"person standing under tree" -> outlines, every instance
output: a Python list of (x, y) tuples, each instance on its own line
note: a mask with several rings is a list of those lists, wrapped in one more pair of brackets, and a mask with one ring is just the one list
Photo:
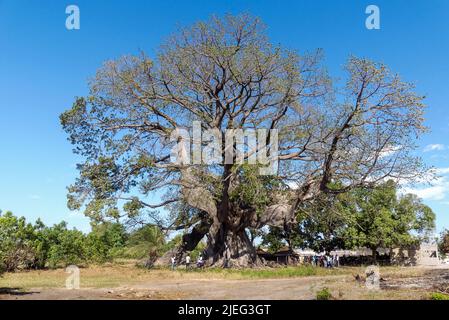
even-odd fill
[(190, 257), (188, 253), (185, 259), (186, 263), (186, 269), (189, 269), (190, 267), (190, 262), (191, 258)]
[(171, 269), (174, 270), (175, 270), (176, 265), (176, 261), (175, 256), (172, 256), (171, 259)]
[(197, 261), (197, 266), (198, 268), (202, 268), (204, 265), (204, 261), (202, 256), (200, 255)]

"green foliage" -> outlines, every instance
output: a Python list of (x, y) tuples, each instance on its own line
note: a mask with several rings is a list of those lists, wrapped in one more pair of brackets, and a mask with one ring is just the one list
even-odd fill
[(165, 237), (161, 230), (155, 226), (149, 225), (138, 229), (134, 231), (130, 234), (124, 250), (122, 256), (127, 258), (140, 259), (146, 258), (152, 255), (161, 256), (165, 251), (167, 246), (166, 244)]
[[(214, 273), (220, 276), (228, 277), (232, 278), (253, 279), (290, 278), (316, 276), (323, 276), (344, 274), (345, 270), (343, 269), (336, 269), (318, 268), (308, 265), (301, 265), (297, 266), (291, 266), (275, 268), (245, 268), (239, 269), (214, 267), (206, 269), (208, 273)], [(196, 272), (200, 273), (205, 271), (201, 269), (194, 268), (186, 272)], [(178, 269), (178, 272), (183, 272), (183, 269)]]
[(92, 232), (87, 235), (76, 229), (69, 230), (65, 221), (48, 228), (39, 220), (34, 224), (27, 223), (24, 217), (18, 218), (8, 211), (4, 215), (0, 215), (0, 272), (34, 268), (39, 269), (47, 267), (53, 268), (66, 266), (72, 264), (83, 264), (91, 262), (103, 262), (108, 261), (120, 254), (126, 242), (126, 233), (123, 226), (117, 223), (105, 223), (93, 225)]
[(166, 246), (166, 250), (168, 251), (175, 248), (181, 244), (182, 242), (182, 234), (178, 234), (170, 240), (167, 244)]
[(298, 247), (302, 247), (304, 243), (304, 240), (296, 230), (286, 230), (282, 228), (278, 227), (269, 227), (268, 232), (261, 233), (262, 240), (261, 245), (267, 247), (270, 253), (274, 253), (278, 251), (283, 247), (287, 246), (292, 249)]
[(285, 236), (282, 229), (280, 228), (270, 227), (268, 232), (264, 234), (263, 233), (261, 245), (264, 246), (268, 247), (268, 251), (271, 253), (275, 253), (276, 252), (284, 246), (285, 246), (285, 242), (283, 241), (285, 237)]
[(132, 197), (131, 200), (130, 200), (124, 204), (123, 209), (128, 215), (130, 218), (138, 216), (138, 215), (140, 211), (143, 207), (142, 203), (141, 203), (137, 197)]
[(449, 229), (448, 231), (447, 229), (442, 232), (441, 233), (438, 243), (438, 247), (441, 255), (444, 257), (446, 257), (449, 253)]
[(122, 252), (127, 240), (127, 236), (126, 231), (122, 224), (116, 223), (105, 222), (100, 224), (95, 224), (92, 226), (92, 230), (89, 234), (86, 239), (85, 245), (87, 252), (90, 261), (99, 262), (99, 263), (109, 261), (115, 257), (120, 255)]
[(449, 296), (448, 294), (438, 293), (432, 293), (430, 296), (430, 300), (449, 300)]
[(88, 258), (88, 253), (86, 247), (86, 237), (82, 232), (75, 229), (71, 230), (67, 229), (67, 224), (63, 222), (47, 229), (47, 241), (49, 242), (48, 257), (47, 262), (49, 268), (63, 267), (74, 264), (77, 265), (87, 262)]
[(349, 204), (351, 213), (348, 229), (346, 231), (346, 243), (348, 247), (358, 247), (362, 246), (375, 249), (381, 246), (386, 247), (392, 247), (397, 241), (395, 227), (396, 221), (393, 210), (396, 204), (396, 187), (391, 184), (387, 184), (381, 187), (373, 189), (358, 189), (353, 192), (352, 197), (353, 202)]
[(322, 288), (324, 289), (319, 290), (316, 294), (316, 300), (329, 300), (333, 298), (332, 294), (331, 293), (327, 287)]
[(189, 253), (192, 260), (192, 261), (196, 261), (199, 257), (201, 255), (203, 255), (203, 251), (204, 251), (207, 245), (205, 242), (201, 241), (200, 241), (194, 250)]
[(0, 270), (5, 271), (12, 271), (19, 268), (37, 268), (42, 266), (46, 257), (47, 243), (43, 239), (43, 232), (45, 232), (42, 222), (37, 221), (35, 225), (27, 224), (25, 218), (21, 218), (15, 217), (11, 212), (7, 212), (3, 215), (0, 215)]
[[(397, 187), (391, 180), (373, 188), (359, 188), (336, 195), (330, 195), (322, 194), (313, 202), (302, 204), (298, 209), (297, 221), (299, 222), (296, 230), (286, 231), (280, 228), (270, 228), (268, 233), (262, 234), (262, 245), (268, 246), (271, 251), (276, 251), (286, 244), (303, 247), (309, 247), (317, 251), (330, 251), (336, 248), (351, 248), (366, 247), (374, 250), (380, 247), (388, 248), (390, 247), (411, 245), (428, 239), (428, 235), (435, 225), (435, 215), (432, 210), (414, 195), (408, 194), (401, 196), (397, 196)], [(447, 238), (449, 244), (449, 234)]]
[(340, 248), (344, 247), (344, 243), (342, 235), (346, 227), (349, 213), (348, 198), (348, 193), (341, 193), (343, 194), (333, 195), (322, 194), (313, 202), (302, 204), (299, 208), (297, 216), (297, 220), (299, 223), (297, 231), (298, 235), (296, 237), (302, 240), (303, 247), (307, 247), (319, 252), (326, 251), (330, 251), (336, 248)]
[(273, 202), (274, 190), (279, 190), (281, 183), (275, 176), (261, 175), (259, 173), (260, 166), (256, 165), (244, 164), (236, 168), (236, 174), (239, 181), (235, 189), (233, 189), (230, 195), (230, 200), (238, 205), (242, 208), (247, 208), (254, 207), (259, 215), (266, 207), (266, 206)]
[(348, 225), (344, 236), (347, 247), (366, 247), (370, 248), (374, 251), (380, 247), (388, 248), (396, 246), (405, 246), (418, 243), (419, 241), (427, 238), (427, 233), (435, 227), (435, 215), (430, 208), (423, 204), (420, 199), (413, 195), (397, 196), (396, 186), (391, 180), (373, 189), (366, 189), (360, 188), (351, 193), (352, 198), (349, 203), (349, 216)]
[[(34, 268), (36, 269), (65, 267), (72, 264), (81, 265), (92, 263), (105, 263), (117, 258), (142, 259), (152, 257), (159, 257), (169, 250), (179, 245), (182, 240), (182, 234), (178, 234), (168, 242), (166, 242), (165, 234), (157, 227), (153, 225), (147, 225), (128, 233), (121, 223), (105, 222), (92, 224), (92, 231), (87, 234), (75, 229), (68, 229), (65, 221), (48, 228), (39, 220), (34, 224), (27, 223), (24, 217), (16, 217), (10, 212), (0, 214), (0, 272)], [(205, 243), (201, 242), (189, 255), (195, 260), (205, 248)]]

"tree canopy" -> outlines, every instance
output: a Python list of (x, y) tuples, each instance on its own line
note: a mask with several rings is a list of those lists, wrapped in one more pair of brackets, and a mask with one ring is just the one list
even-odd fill
[[(61, 115), (61, 123), (76, 151), (85, 161), (78, 165), (79, 177), (69, 189), (68, 202), (70, 209), (81, 209), (94, 220), (127, 219), (156, 225), (163, 229), (186, 230), (177, 255), (179, 261), (186, 251), (193, 250), (204, 236), (209, 241), (204, 253), (208, 265), (253, 265), (259, 263), (248, 233), (268, 225), (288, 230), (295, 226), (298, 207), (324, 194), (339, 194), (360, 186), (373, 186), (389, 178), (407, 180), (422, 176), (424, 169), (419, 158), (413, 155), (416, 140), (427, 128), (423, 125), (424, 97), (415, 93), (413, 85), (403, 81), (385, 65), (364, 58), (350, 57), (345, 65), (346, 79), (337, 81), (329, 76), (323, 64), (323, 52), (319, 50), (303, 54), (272, 44), (266, 36), (265, 27), (259, 19), (247, 15), (216, 17), (180, 30), (163, 42), (154, 60), (143, 54), (123, 57), (105, 63), (90, 82), (90, 95), (75, 100), (71, 109)], [(265, 142), (264, 147), (246, 148), (243, 157), (244, 165), (238, 162), (238, 149), (234, 143), (227, 149), (221, 138), (231, 131), (240, 129), (266, 130), (259, 138)], [(194, 139), (193, 122), (198, 121), (203, 132), (198, 147), (203, 151), (199, 158), (186, 147), (185, 131)], [(261, 175), (258, 169), (266, 167), (266, 162), (249, 163), (254, 155), (266, 155), (277, 162), (275, 174)], [(214, 138), (221, 160), (229, 156), (232, 161), (213, 162), (208, 155)], [(177, 160), (173, 162), (173, 149)]]

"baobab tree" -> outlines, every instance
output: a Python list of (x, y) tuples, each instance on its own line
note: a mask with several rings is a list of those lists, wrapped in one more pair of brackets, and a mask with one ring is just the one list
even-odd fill
[[(259, 264), (250, 235), (252, 231), (269, 226), (288, 229), (295, 226), (298, 205), (314, 199), (321, 193), (342, 193), (359, 186), (372, 186), (388, 178), (405, 180), (419, 177), (423, 172), (423, 166), (419, 158), (412, 156), (416, 139), (427, 129), (423, 125), (423, 97), (415, 94), (413, 85), (404, 82), (384, 65), (365, 59), (350, 57), (346, 65), (347, 80), (332, 81), (324, 68), (321, 50), (302, 54), (273, 45), (266, 36), (264, 25), (256, 18), (246, 15), (212, 18), (206, 22), (199, 22), (174, 34), (160, 48), (156, 58), (151, 59), (143, 53), (106, 62), (91, 81), (89, 96), (76, 99), (72, 108), (61, 115), (61, 122), (77, 152), (85, 161), (77, 166), (80, 173), (75, 183), (69, 187), (68, 204), (71, 209), (83, 209), (85, 214), (92, 219), (127, 219), (132, 222), (154, 224), (165, 230), (184, 230), (183, 241), (176, 252), (178, 260), (206, 237), (207, 247), (204, 253), (208, 265), (229, 266), (243, 266)], [(173, 149), (190, 159), (190, 150), (178, 148), (186, 139), (172, 133), (181, 131), (191, 133), (194, 121), (200, 123), (201, 130), (215, 133), (223, 139), (229, 130), (248, 129), (266, 129), (264, 148), (246, 148), (243, 154), (244, 164), (231, 161), (216, 162), (204, 161), (204, 153), (198, 161), (173, 161)], [(277, 162), (275, 174), (259, 174), (266, 163), (248, 163), (249, 157), (264, 152)], [(233, 160), (237, 160), (237, 143), (226, 145), (222, 140), (217, 154), (224, 159), (229, 151)], [(200, 148), (207, 148), (210, 136), (199, 143)]]

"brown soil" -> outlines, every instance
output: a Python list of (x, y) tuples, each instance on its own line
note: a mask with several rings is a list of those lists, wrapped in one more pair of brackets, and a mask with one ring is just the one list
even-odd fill
[(16, 288), (0, 288), (0, 299), (62, 300), (69, 299), (134, 299), (144, 300), (163, 299), (254, 299), (258, 300), (269, 299), (315, 299), (317, 291), (325, 287), (329, 289), (335, 299), (426, 299), (430, 293), (438, 291), (443, 292), (449, 285), (449, 269), (417, 269), (413, 271), (391, 271), (382, 276), (381, 289), (377, 290), (367, 289), (363, 281), (356, 281), (354, 275), (318, 276), (276, 279), (234, 280), (230, 279), (160, 278), (148, 279), (124, 285), (108, 288), (82, 288), (78, 290), (72, 290), (61, 288), (34, 288), (27, 290)]

